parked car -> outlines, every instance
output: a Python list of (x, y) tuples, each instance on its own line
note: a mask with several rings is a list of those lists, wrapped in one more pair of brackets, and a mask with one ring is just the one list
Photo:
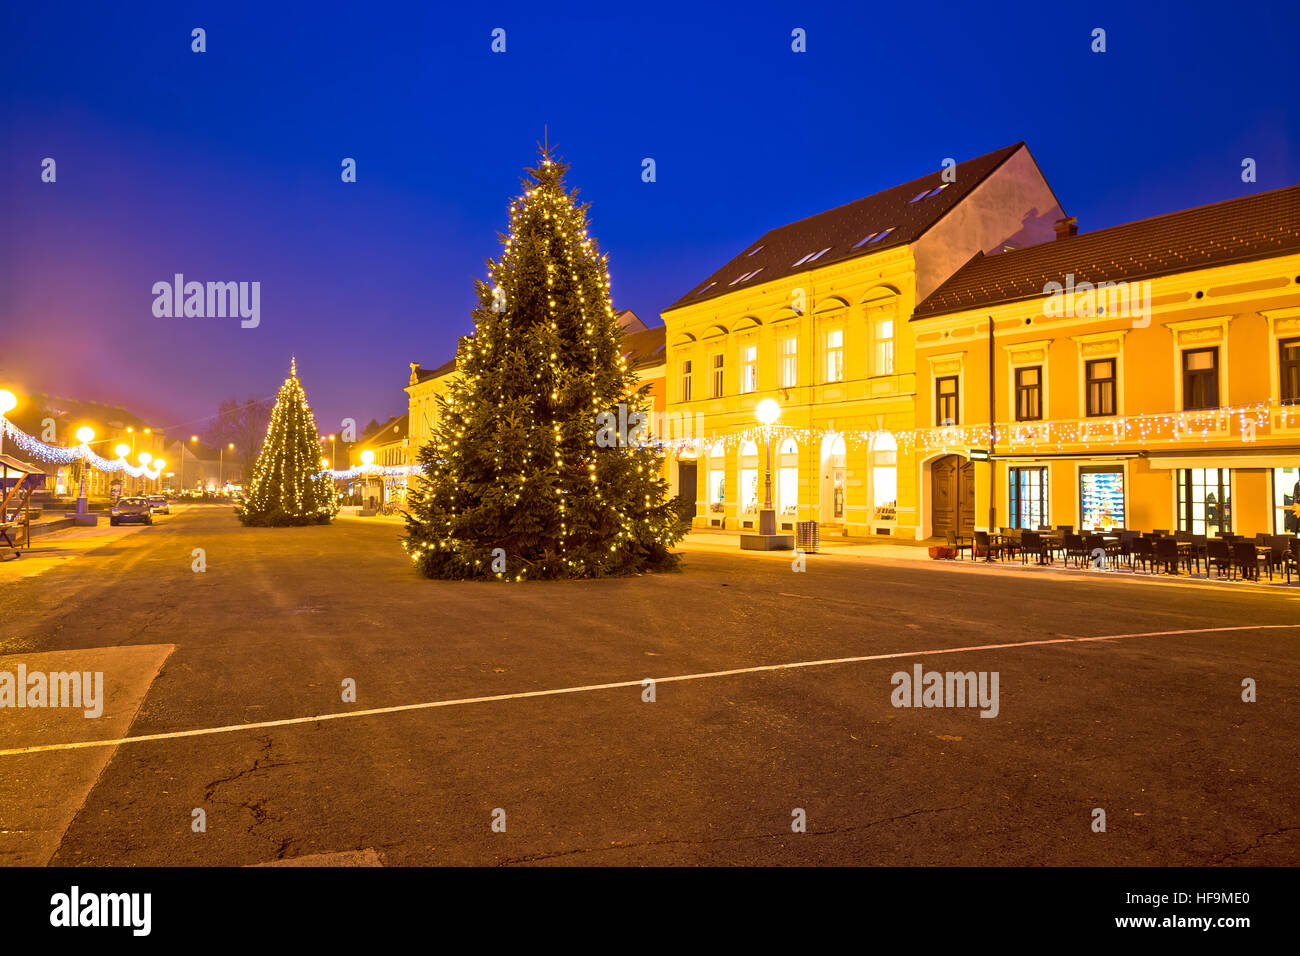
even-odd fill
[(170, 514), (168, 499), (162, 495), (151, 495), (147, 497), (152, 513)]
[(152, 511), (148, 500), (144, 497), (119, 497), (110, 510), (110, 524), (116, 526), (123, 522), (140, 521), (149, 525), (153, 524)]

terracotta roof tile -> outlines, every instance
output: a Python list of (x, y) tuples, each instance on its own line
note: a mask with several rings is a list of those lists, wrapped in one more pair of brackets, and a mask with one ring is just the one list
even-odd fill
[(914, 319), (1042, 296), (1048, 282), (1066, 283), (1067, 274), (1073, 274), (1074, 283), (1148, 279), (1182, 272), (1300, 252), (1300, 185), (1162, 215), (988, 256), (977, 254), (915, 308)]
[[(673, 309), (814, 268), (862, 256), (915, 241), (1019, 149), (1024, 148), (1023, 141), (956, 165), (956, 181), (945, 185), (940, 170), (830, 210), (770, 230), (668, 308)], [(884, 232), (885, 236), (863, 243), (864, 239)]]

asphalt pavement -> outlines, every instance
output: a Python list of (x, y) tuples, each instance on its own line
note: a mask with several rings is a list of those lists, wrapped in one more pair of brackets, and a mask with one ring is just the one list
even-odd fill
[[(807, 556), (803, 572), (788, 557), (687, 545), (682, 572), (604, 581), (506, 584), (428, 581), (413, 574), (394, 523), (347, 517), (323, 528), (243, 529), (227, 508), (194, 507), (25, 577), (0, 575), (0, 670), (53, 653), (63, 668), (109, 669), (105, 718), (20, 724), (18, 710), (0, 710), (0, 831), (23, 828), (38, 788), (65, 779), (78, 795), (29, 845), (55, 864), (258, 864), (299, 860), (407, 864), (1230, 864), (1279, 865), (1300, 862), (1295, 733), (1300, 707), (1300, 590), (1150, 581), (1087, 571), (1047, 573), (834, 554)], [(915, 668), (997, 677), (996, 717), (970, 706), (899, 706), (895, 675)], [(0, 862), (21, 860), (0, 840)], [(1243, 681), (1254, 682), (1255, 701), (1243, 701)]]

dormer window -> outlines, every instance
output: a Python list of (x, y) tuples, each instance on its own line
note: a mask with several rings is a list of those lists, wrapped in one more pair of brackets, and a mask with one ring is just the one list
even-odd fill
[(809, 253), (794, 263), (793, 266), (799, 266), (804, 264), (813, 262), (829, 251), (831, 247), (827, 247), (815, 253)]

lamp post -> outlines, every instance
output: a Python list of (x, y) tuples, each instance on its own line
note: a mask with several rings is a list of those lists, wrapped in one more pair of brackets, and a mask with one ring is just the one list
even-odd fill
[(154, 468), (159, 477), (155, 479), (155, 494), (162, 494), (163, 475), (162, 473), (167, 461), (161, 458), (158, 458), (153, 461)]
[(780, 418), (781, 410), (777, 401), (769, 398), (759, 402), (755, 410), (756, 416), (764, 428), (764, 441), (766, 448), (765, 489), (764, 505), (759, 513), (758, 533), (741, 533), (741, 550), (790, 550), (794, 548), (794, 535), (777, 533), (775, 512), (772, 499), (771, 449), (771, 426)]
[[(8, 412), (14, 409), (18, 402), (16, 397), (11, 391), (0, 389), (0, 419), (4, 419)], [(3, 454), (4, 428), (0, 424), (0, 454)]]
[(81, 469), (79, 490), (73, 522), (77, 525), (97, 525), (97, 516), (89, 511), (86, 493), (86, 474), (88, 467), (88, 457), (90, 453), (88, 444), (94, 437), (94, 430), (89, 426), (82, 426), (77, 430), (76, 435), (81, 444)]
[(234, 447), (233, 443), (229, 443), (219, 451), (219, 481), (218, 494), (224, 487), (224, 452), (227, 448), (233, 451)]

